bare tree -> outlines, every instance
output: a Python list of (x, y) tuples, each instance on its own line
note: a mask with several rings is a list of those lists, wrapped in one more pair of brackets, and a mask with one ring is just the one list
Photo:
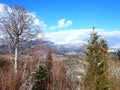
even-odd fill
[(28, 41), (28, 37), (30, 38), (34, 38), (37, 34), (39, 30), (39, 28), (34, 22), (34, 17), (28, 12), (27, 11), (25, 7), (23, 6), (14, 5), (7, 7), (6, 5), (4, 8), (5, 12), (4, 16), (1, 16), (0, 24), (1, 30), (7, 34), (9, 36), (10, 40), (13, 44), (15, 48), (15, 52), (14, 63), (15, 73), (17, 73), (17, 66), (18, 52), (18, 48), (21, 41), (22, 43), (22, 41), (27, 39)]

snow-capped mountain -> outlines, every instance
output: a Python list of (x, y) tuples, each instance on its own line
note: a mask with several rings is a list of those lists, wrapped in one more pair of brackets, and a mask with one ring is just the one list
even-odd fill
[[(47, 33), (47, 36), (48, 40), (54, 42), (56, 45), (60, 45), (65, 47), (66, 48), (75, 49), (73, 48), (77, 49), (76, 48), (78, 49), (82, 47), (80, 46), (84, 46), (89, 39), (90, 37), (91, 29), (81, 29), (77, 30), (67, 30), (55, 32)], [(120, 49), (120, 32), (119, 30), (107, 31), (103, 29), (96, 29), (96, 31), (100, 37), (101, 38), (105, 39), (108, 45), (110, 50), (115, 51), (119, 49)]]

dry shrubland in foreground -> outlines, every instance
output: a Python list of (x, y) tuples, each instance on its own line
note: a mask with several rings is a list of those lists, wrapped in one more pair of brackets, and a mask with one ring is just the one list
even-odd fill
[[(14, 55), (0, 55), (0, 90), (28, 90), (26, 89), (31, 90), (28, 88), (31, 88), (26, 86), (26, 84), (30, 84), (26, 81), (28, 81), (30, 77), (31, 78), (33, 72), (34, 72), (39, 69), (42, 69), (38, 67), (40, 66), (38, 65), (41, 65), (47, 67), (48, 63), (47, 65), (48, 62), (45, 57), (47, 57), (47, 50), (46, 50), (43, 48), (37, 47), (37, 51), (36, 50), (36, 48), (31, 51), (30, 49), (29, 56), (27, 55), (19, 55), (18, 60), (18, 71), (17, 75), (15, 74), (14, 69), (14, 64), (13, 60), (14, 56), (13, 58)], [(50, 71), (51, 75), (50, 75), (52, 79), (53, 80), (49, 83), (48, 84), (48, 79), (45, 84), (47, 84), (48, 90), (58, 90), (59, 87), (59, 90), (67, 90), (67, 83), (66, 68), (56, 61), (55, 62), (53, 57), (52, 65), (52, 69)], [(53, 56), (56, 58), (55, 56), (57, 55), (54, 54)], [(35, 49), (36, 52), (34, 52)], [(38, 49), (39, 48), (41, 49)]]
[[(0, 55), (0, 90), (82, 90), (80, 89), (87, 90), (84, 88), (89, 86), (85, 86), (87, 85), (83, 83), (85, 79), (84, 78), (84, 77), (86, 74), (89, 63), (86, 59), (86, 55), (84, 54), (73, 55), (67, 56), (60, 56), (57, 54), (56, 54), (54, 50), (52, 51), (41, 43), (35, 46), (35, 47), (23, 52), (23, 54), (19, 54), (18, 59), (18, 70), (17, 74), (15, 74), (14, 69), (14, 55), (10, 54)], [(105, 62), (106, 62), (108, 66), (107, 67), (107, 76), (110, 80), (110, 84), (113, 89), (116, 90), (120, 90), (120, 62), (115, 54), (109, 54)], [(92, 75), (93, 77), (93, 74), (91, 74), (90, 77), (88, 77), (86, 78), (91, 78)], [(95, 84), (92, 88), (96, 88)], [(96, 55), (100, 55), (102, 54), (98, 54)], [(96, 73), (96, 77), (98, 77), (97, 75)], [(92, 83), (92, 80), (91, 82), (88, 83)]]
[[(26, 81), (30, 78), (32, 74), (30, 74), (38, 68), (38, 60), (34, 57), (30, 56), (30, 57), (27, 63), (25, 60), (26, 56), (19, 57), (18, 72), (17, 76), (15, 76), (14, 71), (14, 65), (12, 60), (13, 56), (11, 55), (0, 55), (1, 59), (0, 57), (0, 90), (26, 90), (31, 87), (26, 87)], [(80, 76), (79, 77), (84, 75), (85, 74), (80, 74), (77, 72), (74, 71), (78, 69), (78, 67), (79, 67), (83, 69), (87, 68), (87, 64), (83, 63), (81, 63), (81, 58), (84, 59), (83, 54), (79, 59), (79, 55), (76, 57), (72, 57), (74, 56), (67, 58), (66, 56), (66, 60), (61, 61), (53, 61), (53, 67), (51, 71), (52, 73), (52, 82), (46, 84), (49, 89), (46, 90), (76, 90), (76, 88), (80, 85), (81, 89), (83, 86), (81, 85), (83, 85), (81, 81), (76, 77)], [(112, 60), (112, 58), (110, 57), (108, 61), (108, 73), (113, 85), (114, 89), (115, 90), (120, 90), (120, 71), (120, 61), (118, 60)], [(46, 62), (40, 61), (42, 62), (41, 64), (42, 66)], [(110, 56), (115, 56), (112, 54), (111, 54)], [(71, 73), (74, 72), (73, 74)], [(52, 59), (54, 60), (54, 58)], [(82, 61), (84, 61), (83, 59)], [(85, 66), (83, 65), (85, 64)], [(35, 90), (34, 88), (33, 90)], [(65, 60), (65, 57), (64, 58)], [(72, 76), (69, 76), (70, 75)]]

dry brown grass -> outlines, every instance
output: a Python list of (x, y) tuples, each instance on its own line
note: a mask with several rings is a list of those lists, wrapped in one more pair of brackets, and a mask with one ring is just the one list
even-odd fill
[(26, 55), (22, 55), (18, 57), (18, 71), (17, 75), (15, 75), (14, 70), (14, 60), (13, 62), (14, 58), (14, 55), (0, 55), (0, 61), (1, 61), (5, 60), (7, 62), (1, 67), (0, 68), (0, 90), (19, 90), (19, 88), (25, 81), (30, 75), (31, 72), (36, 68), (36, 64), (37, 64), (36, 60), (33, 60), (32, 56), (26, 58)]
[[(17, 76), (15, 76), (14, 71), (14, 64), (13, 59), (14, 61), (14, 55), (0, 55), (0, 60), (4, 60), (8, 62), (2, 67), (0, 67), (0, 90), (19, 90), (19, 89), (25, 82), (30, 76), (32, 71), (37, 68), (36, 66), (38, 65), (39, 61), (43, 59), (44, 58), (40, 56), (39, 57), (38, 52), (32, 52), (34, 53), (30, 55), (32, 56), (26, 57), (26, 55), (20, 55), (18, 59), (18, 72)], [(66, 59), (68, 57), (61, 57), (54, 54), (53, 55), (53, 65), (52, 72), (53, 82), (49, 84), (49, 89), (47, 90), (70, 90), (69, 81), (70, 81), (66, 73), (67, 73), (67, 69), (62, 65), (60, 63), (61, 61)], [(114, 90), (120, 90), (120, 61), (118, 60), (112, 60), (115, 59), (115, 56), (110, 56), (110, 57), (107, 63), (108, 63), (108, 75), (110, 76), (111, 80), (113, 83)], [(78, 82), (77, 78), (74, 78), (75, 83), (75, 87), (77, 87), (76, 84), (77, 85), (81, 82)], [(44, 51), (43, 55), (45, 53)], [(81, 68), (83, 67), (81, 66), (80, 66)], [(83, 55), (83, 57), (82, 60), (84, 57)]]
[(108, 60), (108, 74), (112, 82), (112, 84), (114, 88), (114, 90), (120, 90), (120, 61), (118, 60)]

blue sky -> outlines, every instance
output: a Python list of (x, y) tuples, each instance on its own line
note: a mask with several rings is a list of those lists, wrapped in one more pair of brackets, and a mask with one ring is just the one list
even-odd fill
[(71, 20), (72, 22), (72, 24), (67, 26), (70, 26), (68, 27), (60, 28), (56, 28), (54, 31), (62, 30), (67, 29), (77, 29), (90, 28), (94, 26), (97, 28), (101, 28), (109, 31), (110, 30), (119, 30), (120, 28), (120, 1), (118, 0), (28, 0), (1, 0), (0, 2), (3, 3), (8, 4), (12, 4), (25, 5), (28, 10), (29, 11), (34, 12), (39, 19), (45, 22), (48, 26), (46, 30), (48, 32), (53, 32), (53, 30), (49, 30), (49, 26), (50, 27), (54, 25), (57, 25), (57, 22), (62, 19)]
[[(48, 37), (49, 38), (55, 42), (58, 42), (63, 41), (63, 43), (68, 42), (75, 40), (83, 41), (87, 38), (82, 35), (85, 35), (89, 36), (88, 35), (90, 32), (87, 33), (86, 31), (90, 31), (90, 29), (94, 26), (95, 26), (97, 31), (100, 31), (106, 33), (103, 35), (106, 35), (105, 38), (109, 40), (110, 36), (115, 37), (112, 33), (116, 34), (117, 31), (117, 35), (116, 38), (120, 40), (119, 36), (120, 34), (120, 0), (0, 0), (0, 3), (8, 4), (12, 4), (25, 5), (28, 11), (33, 12), (42, 24), (44, 28), (44, 31)], [(83, 38), (79, 40), (78, 38), (81, 38), (81, 36), (86, 38)], [(82, 34), (78, 34), (78, 33), (82, 33)], [(106, 34), (108, 33), (109, 35)], [(84, 34), (83, 33), (84, 31)], [(54, 37), (55, 36), (57, 37)]]

